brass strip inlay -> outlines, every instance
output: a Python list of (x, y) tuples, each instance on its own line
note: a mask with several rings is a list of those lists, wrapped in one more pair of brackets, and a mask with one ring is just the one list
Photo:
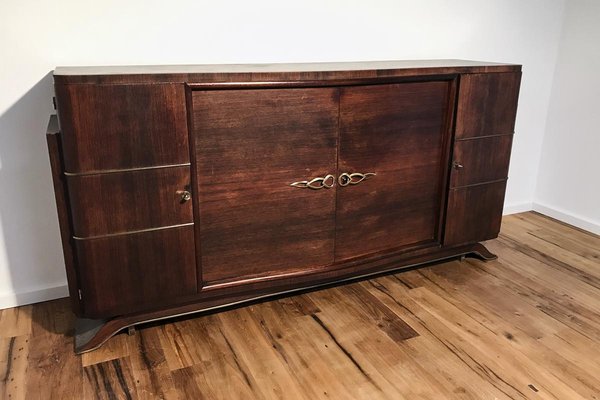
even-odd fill
[(78, 240), (87, 240), (103, 238), (118, 236), (133, 234), (149, 232), (162, 230), (181, 227), (190, 226), (195, 225), (192, 221), (191, 223), (186, 223), (182, 224), (172, 225), (146, 229), (130, 231), (121, 232), (94, 236), (84, 237), (73, 236), (73, 239)]
[(181, 167), (191, 166), (191, 163), (183, 163), (179, 164), (172, 164), (155, 166), (141, 167), (121, 169), (114, 169), (100, 170), (84, 172), (77, 173), (67, 172), (68, 171), (63, 172), (65, 176), (81, 176), (92, 175), (105, 174), (125, 172), (139, 171), (168, 168)]
[(455, 141), (458, 142), (463, 141), (467, 141), (481, 139), (492, 138), (504, 136), (510, 136), (514, 135), (514, 131), (510, 133), (493, 134), (487, 135), (476, 136), (461, 138), (456, 138)]
[(454, 190), (467, 188), (485, 185), (503, 182), (507, 182), (508, 178), (501, 178), (503, 179), (491, 180), (493, 181), (480, 182), (466, 185), (451, 187), (450, 190)]

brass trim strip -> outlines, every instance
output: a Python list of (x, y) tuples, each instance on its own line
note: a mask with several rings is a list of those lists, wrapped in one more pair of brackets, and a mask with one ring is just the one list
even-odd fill
[(121, 169), (112, 169), (91, 171), (75, 173), (65, 171), (62, 173), (66, 176), (81, 176), (92, 175), (105, 174), (125, 172), (139, 171), (168, 168), (181, 167), (191, 166), (191, 163), (183, 163), (179, 164), (172, 164), (155, 166), (141, 167)]
[(456, 137), (455, 142), (467, 141), (481, 139), (492, 138), (504, 136), (514, 136), (515, 132), (514, 131), (510, 133), (491, 134), (487, 135), (476, 136), (461, 138), (457, 138)]
[(181, 227), (189, 226), (193, 226), (195, 222), (190, 222), (192, 223), (188, 223), (172, 225), (145, 229), (132, 231), (128, 231), (101, 235), (85, 237), (71, 236), (76, 240), (89, 240), (103, 238), (133, 234), (149, 232), (162, 230)]
[(504, 182), (508, 181), (508, 177), (506, 178), (505, 178), (489, 181), (475, 183), (466, 185), (451, 187), (450, 190), (456, 190), (473, 187), (497, 183)]

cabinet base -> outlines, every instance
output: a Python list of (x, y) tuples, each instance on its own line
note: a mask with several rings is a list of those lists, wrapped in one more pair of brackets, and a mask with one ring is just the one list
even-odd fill
[(338, 283), (361, 279), (392, 272), (428, 263), (440, 261), (458, 257), (472, 256), (485, 261), (495, 260), (497, 256), (491, 253), (481, 242), (449, 249), (439, 249), (428, 254), (397, 261), (392, 267), (369, 271), (364, 274), (354, 274), (320, 281), (316, 284), (308, 284), (296, 287), (279, 289), (275, 287), (268, 292), (259, 294), (255, 293), (233, 296), (229, 295), (212, 299), (204, 299), (194, 303), (169, 307), (152, 311), (121, 316), (110, 319), (94, 319), (78, 318), (75, 327), (75, 353), (80, 354), (97, 349), (118, 332), (125, 329), (131, 333), (136, 325), (218, 309), (282, 295), (314, 289)]

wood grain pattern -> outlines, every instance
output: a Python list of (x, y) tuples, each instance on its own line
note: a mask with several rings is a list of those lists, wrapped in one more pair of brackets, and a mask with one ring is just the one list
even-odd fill
[(327, 266), (333, 262), (335, 188), (316, 190), (292, 187), (291, 183), (335, 173), (338, 114), (338, 90), (327, 89), (269, 89), (257, 91), (193, 91), (193, 130), (196, 165), (199, 225), (197, 240), (201, 249), (200, 267), (203, 281), (207, 284), (231, 280), (241, 280), (292, 271)]
[(457, 108), (456, 131), (455, 135), (457, 139), (473, 137), (514, 133), (515, 122), (520, 85), (521, 72), (513, 72), (509, 73), (473, 74), (462, 75), (460, 79), (460, 88)]
[(438, 211), (442, 202), (442, 184), (446, 179), (443, 175), (447, 161), (443, 159), (449, 135), (449, 98), (451, 81), (430, 82), (341, 88), (340, 105), (340, 131), (338, 176), (343, 173), (377, 173), (359, 184), (338, 187), (336, 206), (336, 261), (413, 244), (436, 240), (440, 221)]
[(55, 89), (61, 129), (65, 172), (75, 173), (189, 163), (188, 140), (184, 85), (166, 84), (156, 85), (64, 85), (56, 84)]
[(156, 231), (102, 238), (76, 241), (76, 248), (80, 266), (84, 308), (86, 317), (91, 318), (103, 318), (172, 303), (180, 301), (183, 296), (197, 293), (193, 225)]
[(449, 193), (445, 232), (443, 243), (447, 246), (492, 239), (497, 236), (500, 229), (506, 184), (506, 179), (498, 182), (471, 186), (455, 189), (450, 189)]
[(174, 167), (148, 170), (78, 176), (68, 176), (67, 183), (69, 192), (74, 235), (82, 238), (175, 225), (193, 222), (192, 201), (182, 201), (180, 192), (184, 190), (191, 191), (190, 167)]
[(450, 74), (521, 71), (521, 65), (472, 61), (468, 60), (391, 60), (383, 61), (300, 63), (278, 63), (273, 64), (187, 65), (167, 66), (163, 65), (147, 66), (59, 67), (54, 71), (55, 82), (62, 84), (85, 83), (153, 83), (176, 82), (180, 83), (191, 82), (243, 82), (252, 81), (257, 82), (280, 81), (332, 81), (346, 79), (360, 79), (427, 75), (431, 76)]
[(499, 254), (499, 260), (485, 263), (476, 260), (454, 261), (337, 287), (239, 308), (220, 313), (143, 327), (133, 336), (122, 335), (117, 346), (100, 348), (91, 360), (72, 354), (70, 333), (75, 322), (67, 299), (4, 310), (0, 316), (0, 332), (13, 335), (0, 339), (0, 397), (8, 399), (156, 398), (259, 399), (283, 398), (314, 399), (411, 399), (415, 398), (480, 399), (594, 399), (600, 391), (600, 350), (596, 344), (600, 338), (600, 272), (600, 238), (532, 212), (505, 217), (499, 238), (485, 244)]
[(70, 297), (73, 311), (79, 316), (81, 313), (81, 306), (78, 296), (79, 283), (73, 241), (72, 217), (70, 213), (70, 206), (68, 200), (68, 192), (66, 178), (63, 173), (64, 168), (61, 145), (61, 135), (59, 130), (58, 119), (57, 115), (52, 115), (49, 120), (46, 133), (46, 139), (48, 148), (58, 219), (66, 274)]
[(460, 164), (462, 168), (453, 167), (451, 175), (451, 182), (450, 187), (457, 187), (500, 180), (507, 179), (509, 166), (511, 148), (513, 135), (505, 135), (456, 141), (454, 146), (453, 159), (453, 165)]

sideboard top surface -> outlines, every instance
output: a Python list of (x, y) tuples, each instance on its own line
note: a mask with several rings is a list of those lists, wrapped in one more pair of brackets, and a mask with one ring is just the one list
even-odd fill
[(59, 84), (96, 83), (187, 83), (285, 81), (364, 79), (386, 77), (398, 77), (414, 75), (432, 75), (493, 72), (513, 72), (522, 70), (520, 65), (464, 60), (445, 59), (447, 60), (408, 60), (386, 61), (336, 62), (306, 63), (244, 64), (167, 65), (129, 66), (97, 66), (57, 67), (54, 71), (55, 82)]

